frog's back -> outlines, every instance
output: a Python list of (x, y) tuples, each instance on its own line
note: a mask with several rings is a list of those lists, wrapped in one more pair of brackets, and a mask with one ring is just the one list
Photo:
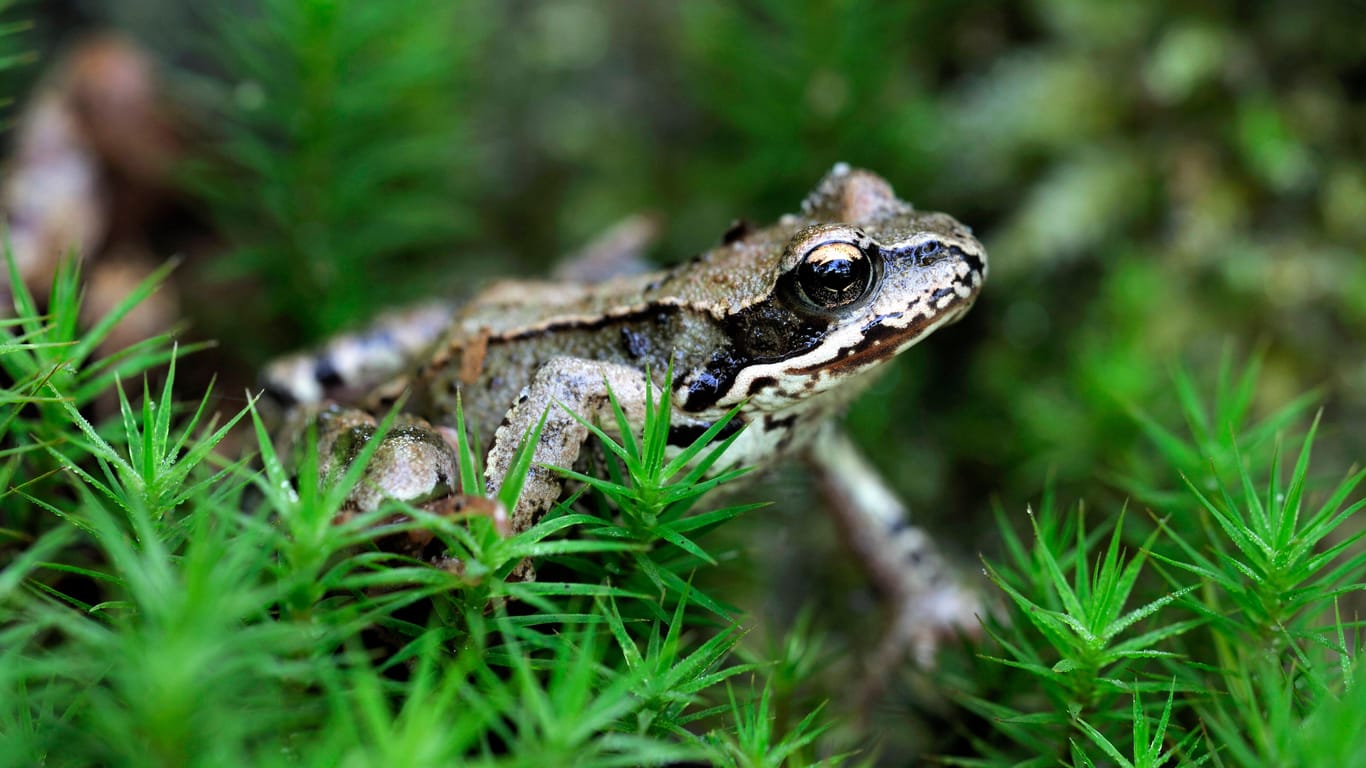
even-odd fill
[(618, 364), (650, 371), (659, 384), (670, 366), (684, 371), (705, 363), (722, 341), (711, 317), (710, 309), (661, 290), (673, 280), (670, 270), (592, 283), (507, 280), (492, 284), (456, 313), (445, 335), (411, 374), (390, 387), (391, 391), (406, 390), (411, 393), (410, 410), (437, 424), (452, 425), (457, 393), (468, 420), (487, 438), (542, 365), (555, 358), (572, 358)]
[(433, 422), (450, 424), (458, 391), (467, 415), (478, 420), (481, 433), (492, 429), (542, 365), (553, 358), (563, 357), (625, 365), (649, 372), (660, 386), (671, 367), (678, 379), (688, 372), (705, 368), (731, 342), (723, 321), (772, 293), (779, 263), (789, 239), (809, 222), (791, 215), (764, 229), (734, 226), (720, 245), (674, 267), (649, 273), (624, 276), (595, 283), (505, 280), (490, 285), (457, 312), (446, 336), (405, 383), (411, 385), (414, 411)]

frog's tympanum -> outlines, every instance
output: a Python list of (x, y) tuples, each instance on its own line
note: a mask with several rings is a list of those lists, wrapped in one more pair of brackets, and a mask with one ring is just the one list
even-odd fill
[[(962, 317), (975, 301), (987, 274), (986, 253), (967, 228), (946, 214), (915, 210), (875, 174), (838, 164), (793, 214), (765, 228), (732, 227), (718, 247), (670, 270), (622, 275), (602, 282), (510, 281), (496, 283), (461, 306), (432, 306), (383, 319), (368, 330), (338, 339), (319, 351), (278, 361), (265, 373), (266, 390), (278, 399), (316, 415), (321, 452), (354, 454), (354, 435), (373, 430), (374, 417), (403, 392), (405, 416), (380, 447), (350, 503), (372, 509), (385, 494), (423, 504), (458, 491), (451, 441), (458, 395), (467, 421), (480, 429), (477, 445), (488, 446), (485, 481), (489, 492), (501, 486), (519, 441), (545, 415), (534, 457), (539, 464), (573, 467), (589, 433), (560, 404), (601, 425), (614, 424), (607, 394), (609, 385), (637, 429), (643, 415), (647, 374), (658, 387), (673, 369), (671, 440), (684, 447), (735, 405), (741, 406), (731, 427), (744, 429), (715, 471), (738, 464), (763, 467), (792, 456), (809, 461), (855, 554), (892, 601), (896, 620), (885, 650), (913, 647), (923, 656), (943, 628), (975, 624), (973, 595), (952, 580), (922, 530), (907, 523), (906, 510), (837, 427), (838, 416), (888, 361), (937, 329)], [(508, 520), (512, 531), (526, 530), (561, 497), (563, 479), (552, 470), (536, 466)]]

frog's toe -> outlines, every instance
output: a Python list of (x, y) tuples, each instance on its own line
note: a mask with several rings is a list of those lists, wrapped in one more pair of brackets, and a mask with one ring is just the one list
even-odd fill
[(887, 650), (895, 655), (909, 654), (922, 668), (932, 665), (939, 646), (947, 638), (959, 635), (975, 636), (981, 632), (980, 618), (983, 612), (981, 597), (976, 591), (950, 578), (946, 578), (896, 610), (886, 641), (889, 646)]
[(945, 642), (960, 637), (979, 637), (982, 632), (981, 618), (984, 614), (983, 598), (977, 591), (958, 581), (945, 572), (939, 572), (929, 585), (921, 584), (913, 595), (905, 595), (894, 605), (890, 622), (875, 650), (866, 661), (864, 672), (856, 693), (856, 704), (866, 712), (879, 701), (907, 658), (913, 659), (921, 668), (932, 668), (938, 650)]

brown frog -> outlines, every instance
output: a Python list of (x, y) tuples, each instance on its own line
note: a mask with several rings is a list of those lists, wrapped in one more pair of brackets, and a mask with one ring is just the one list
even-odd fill
[(500, 488), (521, 437), (545, 416), (529, 477), (509, 521), (511, 531), (526, 530), (561, 497), (562, 477), (547, 466), (573, 467), (589, 431), (566, 410), (611, 425), (608, 385), (637, 429), (643, 418), (647, 374), (658, 387), (673, 369), (671, 443), (685, 446), (736, 405), (740, 411), (727, 430), (744, 429), (712, 473), (739, 464), (761, 467), (798, 455), (811, 464), (855, 553), (892, 602), (896, 621), (882, 652), (898, 655), (909, 645), (925, 656), (944, 627), (971, 625), (977, 601), (951, 579), (923, 531), (909, 524), (905, 509), (836, 425), (842, 412), (887, 362), (938, 328), (960, 319), (973, 304), (987, 275), (987, 256), (968, 228), (946, 214), (915, 210), (877, 175), (840, 164), (824, 177), (796, 213), (763, 228), (733, 227), (720, 246), (676, 267), (593, 282), (516, 280), (496, 283), (460, 306), (438, 305), (390, 317), (365, 331), (340, 338), (320, 350), (278, 361), (265, 372), (266, 390), (288, 404), (314, 407), (332, 398), (369, 406), (324, 411), (318, 426), (323, 451), (404, 392), (407, 416), (375, 457), (351, 503), (370, 509), (386, 494), (420, 503), (454, 492), (455, 462), (449, 443), (458, 396), (486, 451), (486, 491)]

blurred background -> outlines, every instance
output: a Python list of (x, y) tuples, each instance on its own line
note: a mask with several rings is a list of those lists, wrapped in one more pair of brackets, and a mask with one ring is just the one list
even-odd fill
[[(6, 74), (12, 120), (47, 89), (80, 90), (56, 70), (93, 35), (110, 35), (150, 63), (156, 130), (90, 127), (133, 131), (169, 162), (146, 178), (103, 162), (101, 196), (130, 183), (87, 249), (92, 264), (132, 248), (143, 265), (179, 255), (165, 314), (188, 337), (219, 342), (193, 358), (202, 382), (214, 373), (239, 392), (266, 359), (359, 324), (384, 306), (470, 292), (492, 275), (535, 275), (628, 215), (652, 213), (663, 226), (652, 256), (665, 265), (712, 246), (735, 218), (763, 222), (795, 209), (813, 183), (837, 160), (874, 169), (918, 207), (948, 212), (974, 228), (991, 253), (991, 278), (974, 312), (906, 355), (856, 407), (850, 425), (896, 488), (966, 566), (995, 547), (993, 504), (1015, 521), (1047, 487), (1109, 515), (1124, 501), (1111, 479), (1145, 463), (1136, 410), (1179, 424), (1170, 371), (1181, 364), (1208, 382), (1222, 357), (1264, 357), (1256, 405), (1265, 411), (1317, 389), (1326, 414), (1319, 455), (1329, 468), (1360, 463), (1366, 434), (1366, 3), (1338, 0), (1284, 2), (752, 0), (748, 2), (409, 0), (369, 3), (322, 0), (121, 0), (117, 3), (46, 0), (10, 10), (35, 25), (17, 39), (36, 60)], [(778, 504), (733, 526), (737, 559), (719, 575), (762, 625), (785, 626), (803, 605), (839, 652), (866, 648), (878, 627), (877, 600), (808, 503), (809, 489), (785, 479), (762, 490)], [(933, 696), (910, 685), (890, 705), (934, 710)]]

